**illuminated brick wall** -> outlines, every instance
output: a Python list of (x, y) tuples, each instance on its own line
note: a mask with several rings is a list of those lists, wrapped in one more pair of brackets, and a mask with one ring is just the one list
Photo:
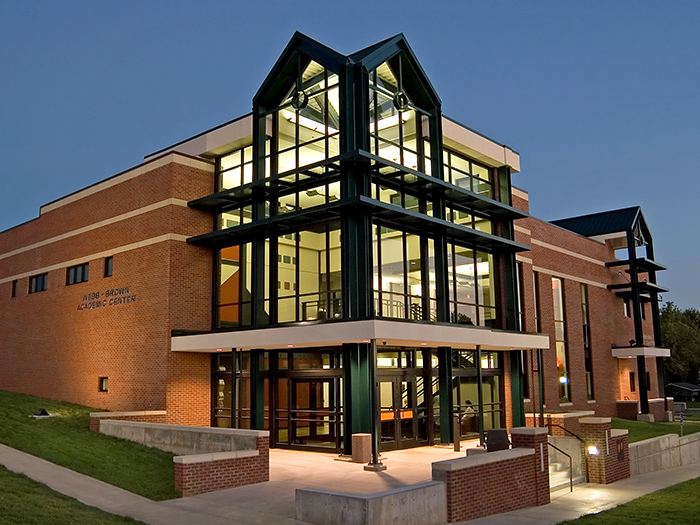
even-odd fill
[[(178, 154), (168, 154), (43, 207), (39, 218), (0, 233), (0, 324), (4, 332), (0, 353), (0, 388), (112, 410), (152, 410), (165, 408), (171, 329), (204, 330), (210, 328), (211, 252), (185, 244), (186, 237), (211, 230), (211, 215), (187, 208), (186, 202), (212, 192), (213, 168), (209, 163)], [(66, 286), (66, 268), (89, 262), (89, 281)], [(30, 276), (48, 272), (47, 291), (28, 294)], [(105, 256), (113, 258), (113, 276), (104, 277)], [(98, 391), (99, 378), (107, 378), (107, 391)], [(15, 279), (17, 296), (11, 297)]]
[[(623, 300), (607, 289), (607, 285), (628, 282), (623, 266), (622, 276), (617, 267), (607, 268), (604, 263), (615, 260), (614, 250), (609, 246), (534, 218), (515, 220), (515, 240), (531, 246), (532, 250), (518, 255), (516, 259), (522, 263), (525, 315), (525, 331), (536, 332), (533, 272), (539, 273), (540, 331), (550, 335), (551, 347), (544, 351), (544, 383), (546, 411), (565, 410), (594, 410), (598, 416), (616, 416), (616, 401), (625, 398), (638, 399), (638, 390), (634, 395), (629, 392), (628, 371), (636, 371), (636, 360), (622, 360), (612, 357), (611, 345), (627, 346), (634, 337), (633, 319), (624, 315)], [(552, 276), (563, 279), (570, 393), (570, 403), (560, 403), (554, 339), (554, 320)], [(587, 284), (588, 290), (594, 385), (594, 400), (587, 399), (581, 300), (581, 283)], [(526, 403), (526, 412), (539, 411), (539, 405), (535, 352), (528, 352), (531, 401)], [(651, 381), (650, 399), (658, 397), (656, 359), (646, 359), (646, 365)], [(650, 305), (646, 304), (646, 319), (643, 323), (646, 344), (653, 343)], [(515, 190), (513, 201), (515, 207), (527, 210), (529, 206), (525, 193)]]

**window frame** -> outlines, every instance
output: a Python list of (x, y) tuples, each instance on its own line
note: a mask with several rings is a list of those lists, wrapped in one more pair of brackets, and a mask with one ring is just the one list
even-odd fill
[(76, 265), (66, 268), (66, 286), (68, 286), (85, 282), (89, 281), (89, 262)]
[(48, 272), (44, 272), (30, 277), (28, 281), (28, 294), (32, 294), (42, 292), (47, 290), (48, 286)]

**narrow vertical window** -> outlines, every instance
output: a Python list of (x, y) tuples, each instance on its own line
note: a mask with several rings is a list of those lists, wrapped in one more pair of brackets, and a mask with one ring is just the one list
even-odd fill
[(540, 334), (541, 330), (540, 307), (539, 282), (539, 272), (533, 272), (533, 294), (534, 302), (535, 310), (534, 308), (535, 316), (535, 331)]
[(567, 355), (565, 316), (564, 300), (563, 279), (552, 277), (552, 286), (554, 313), (555, 334), (556, 356), (556, 363), (558, 372), (560, 391), (560, 402), (565, 403), (570, 402), (570, 380)]
[(629, 380), (630, 392), (634, 392), (636, 391), (635, 378), (635, 373), (633, 372), (629, 372)]
[(17, 297), (17, 288), (18, 282), (17, 280), (13, 280), (11, 286), (11, 297)]
[(101, 392), (108, 392), (108, 377), (99, 377), (98, 384), (98, 391)]
[(113, 258), (114, 257), (110, 256), (105, 258), (104, 265), (104, 277), (111, 277), (113, 273)]
[(589, 310), (588, 288), (586, 284), (581, 284), (581, 300), (583, 327), (584, 361), (586, 378), (587, 396), (588, 400), (594, 400), (593, 366), (591, 344)]

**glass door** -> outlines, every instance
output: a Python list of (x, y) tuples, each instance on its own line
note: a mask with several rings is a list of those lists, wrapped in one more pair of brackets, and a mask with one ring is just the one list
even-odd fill
[(291, 400), (291, 408), (289, 412), (289, 445), (309, 445), (319, 447), (338, 448), (340, 439), (339, 416), (337, 408), (339, 399), (339, 382), (337, 378), (311, 378), (307, 379), (293, 378), (291, 382), (292, 391)]
[(425, 410), (417, 411), (417, 382), (415, 377), (400, 376), (390, 378), (380, 377), (379, 386), (380, 410), (380, 450), (392, 450), (418, 446), (418, 426), (426, 424)]

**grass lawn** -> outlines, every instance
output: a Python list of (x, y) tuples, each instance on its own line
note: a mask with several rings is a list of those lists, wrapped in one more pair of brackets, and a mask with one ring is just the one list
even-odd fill
[(73, 525), (92, 525), (97, 523), (107, 525), (117, 525), (141, 523), (132, 519), (113, 515), (82, 504), (75, 500), (52, 491), (45, 486), (22, 475), (14, 473), (0, 466), (0, 520), (2, 524), (15, 525), (39, 525), (65, 523), (69, 523)]
[(694, 479), (639, 498), (609, 510), (597, 514), (585, 516), (581, 518), (564, 522), (568, 524), (574, 523), (578, 525), (593, 524), (599, 525), (640, 524), (648, 525), (661, 524), (691, 524), (698, 523), (700, 514), (700, 498), (696, 497), (700, 490), (700, 479)]
[[(680, 435), (681, 431), (680, 422), (659, 422), (651, 423), (640, 421), (612, 418), (612, 428), (617, 429), (625, 429), (629, 431), (629, 442), (631, 443), (663, 435), (668, 434), (676, 434)], [(685, 419), (683, 431), (684, 435), (700, 432), (700, 421)]]
[[(89, 431), (89, 414), (93, 409), (77, 405), (47, 400), (30, 396), (0, 391), (0, 443), (36, 456), (153, 500), (163, 500), (179, 497), (174, 489), (174, 468), (172, 454), (109, 436), (95, 434)], [(28, 417), (39, 408), (45, 408), (53, 417), (39, 420)]]

